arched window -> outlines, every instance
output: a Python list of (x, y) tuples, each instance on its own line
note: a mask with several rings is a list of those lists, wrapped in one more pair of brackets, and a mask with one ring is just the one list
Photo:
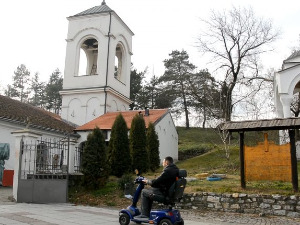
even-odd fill
[(79, 76), (86, 75), (96, 75), (97, 73), (97, 69), (98, 49), (98, 41), (94, 38), (89, 38), (83, 42), (80, 48), (79, 72), (78, 74)]
[(115, 60), (115, 68), (114, 77), (119, 80), (122, 81), (123, 77), (122, 79), (122, 69), (124, 58), (123, 60), (124, 55), (123, 57), (123, 51), (124, 53), (122, 45), (119, 42), (116, 47)]

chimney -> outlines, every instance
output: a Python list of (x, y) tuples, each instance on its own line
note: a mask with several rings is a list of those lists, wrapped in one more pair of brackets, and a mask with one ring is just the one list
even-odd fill
[(145, 107), (145, 116), (149, 116), (149, 111), (148, 107)]

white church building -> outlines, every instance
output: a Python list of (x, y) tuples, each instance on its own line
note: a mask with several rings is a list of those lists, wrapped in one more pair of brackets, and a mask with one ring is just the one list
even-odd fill
[[(130, 99), (130, 74), (132, 47), (132, 38), (134, 34), (119, 16), (111, 9), (103, 1), (101, 5), (89, 9), (68, 18), (69, 22), (64, 75), (62, 95), (62, 119), (69, 121), (80, 126), (74, 131), (82, 136), (78, 141), (81, 143), (85, 141), (89, 132), (97, 126), (106, 133), (108, 133), (108, 137), (106, 141), (109, 141), (109, 136), (112, 125), (116, 116), (120, 113), (128, 120), (127, 126), (130, 129), (132, 117), (140, 111), (129, 111), (129, 106), (132, 102)], [(161, 110), (149, 110), (145, 118), (147, 127), (149, 122), (153, 123), (158, 134), (160, 143), (160, 157), (162, 162), (164, 157), (169, 155), (178, 161), (178, 135), (169, 110), (163, 109)], [(103, 124), (101, 121), (109, 121), (109, 126)]]
[[(5, 150), (5, 159), (0, 161), (2, 169), (13, 171), (19, 176), (19, 159), (25, 156), (20, 140), (28, 141), (35, 146), (34, 142), (47, 140), (62, 140), (66, 142), (68, 136), (71, 145), (68, 152), (69, 157), (67, 161), (65, 159), (67, 155), (63, 154), (61, 150), (53, 151), (47, 156), (39, 154), (40, 160), (51, 164), (55, 162), (55, 166), (68, 164), (70, 173), (75, 171), (75, 150), (85, 142), (88, 134), (94, 127), (93, 120), (101, 123), (96, 125), (108, 134), (108, 142), (111, 126), (104, 127), (101, 121), (108, 121), (107, 117), (121, 113), (127, 116), (129, 130), (131, 125), (130, 118), (141, 111), (129, 111), (129, 106), (132, 102), (130, 98), (130, 73), (132, 49), (132, 39), (133, 33), (120, 17), (103, 2), (99, 5), (67, 18), (69, 22), (68, 30), (63, 85), (63, 89), (60, 93), (62, 97), (62, 111), (60, 116), (30, 105), (0, 95), (0, 147)], [(174, 122), (168, 109), (154, 110), (150, 109), (145, 117), (146, 125), (150, 122), (154, 123), (160, 142), (160, 156), (161, 160), (168, 154), (178, 161), (178, 136)], [(39, 167), (38, 162), (34, 161), (31, 169)], [(14, 196), (16, 200), (17, 188), (14, 187)], [(20, 179), (14, 175), (14, 184)], [(28, 144), (31, 152), (35, 149)], [(109, 122), (112, 124), (113, 120), (111, 116)], [(7, 154), (8, 145), (11, 150)], [(27, 172), (23, 173), (28, 176)]]
[(300, 92), (300, 51), (296, 51), (290, 56), (285, 60), (283, 62), (281, 70), (275, 73), (274, 78), (274, 85), (275, 101), (276, 113), (277, 117), (282, 118), (287, 118), (292, 117), (290, 108), (293, 98), (293, 94)]
[[(274, 74), (274, 87), (276, 115), (279, 118), (288, 118), (296, 116), (292, 115), (291, 108), (292, 101), (294, 95), (300, 92), (300, 51), (296, 51), (287, 58), (284, 62), (283, 60), (282, 69)], [(300, 160), (300, 142), (298, 141), (296, 142), (297, 154), (297, 159)], [(280, 135), (284, 136), (283, 134)]]

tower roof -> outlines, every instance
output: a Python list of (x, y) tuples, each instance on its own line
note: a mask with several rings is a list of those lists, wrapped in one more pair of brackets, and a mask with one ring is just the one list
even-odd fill
[(110, 12), (114, 12), (113, 11), (110, 7), (109, 8), (106, 4), (104, 0), (103, 0), (102, 4), (99, 6), (95, 6), (91, 8), (79, 13), (74, 15), (73, 17), (86, 15), (97, 14)]
[(300, 56), (300, 50), (296, 51), (295, 51), (285, 60), (283, 61), (285, 61), (296, 58)]

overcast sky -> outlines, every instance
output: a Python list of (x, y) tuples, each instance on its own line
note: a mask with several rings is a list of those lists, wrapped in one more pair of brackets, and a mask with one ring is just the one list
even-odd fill
[[(212, 0), (208, 1), (194, 0), (106, 0), (107, 5), (116, 12), (135, 34), (133, 38), (133, 50), (132, 63), (140, 72), (149, 66), (149, 78), (153, 73), (159, 77), (164, 71), (163, 61), (172, 50), (186, 50), (190, 56), (190, 61), (200, 69), (208, 68), (207, 61), (201, 56), (196, 47), (197, 39), (201, 28), (200, 18), (208, 19), (211, 9), (218, 10), (228, 9), (234, 6), (251, 6), (257, 16), (272, 20), (274, 27), (282, 31), (281, 39), (276, 42), (276, 51), (263, 56), (265, 68), (280, 68), (282, 61), (290, 55), (292, 47), (299, 46), (300, 23), (300, 1), (294, 0), (277, 1), (265, 0)], [(0, 25), (1, 30), (0, 39), (1, 44), (0, 53), (0, 87), (6, 87), (7, 83), (12, 83), (13, 73), (20, 64), (25, 64), (32, 74), (39, 72), (41, 80), (47, 81), (51, 73), (57, 68), (63, 72), (64, 68), (68, 22), (66, 18), (90, 8), (101, 4), (102, 0), (10, 0), (1, 2)]]

